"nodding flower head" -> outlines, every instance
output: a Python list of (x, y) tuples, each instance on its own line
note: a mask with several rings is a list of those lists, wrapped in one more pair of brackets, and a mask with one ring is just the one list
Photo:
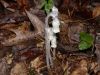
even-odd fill
[(58, 18), (55, 18), (52, 22), (53, 28), (53, 32), (56, 33), (60, 32), (60, 27), (59, 29), (60, 22)]
[(52, 12), (58, 12), (58, 9), (54, 6), (53, 5)]

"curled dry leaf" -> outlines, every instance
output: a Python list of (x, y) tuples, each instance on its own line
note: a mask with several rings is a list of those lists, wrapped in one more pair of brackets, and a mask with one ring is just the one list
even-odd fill
[[(7, 26), (7, 27), (2, 27), (2, 29), (6, 29), (15, 33), (16, 37), (13, 37), (13, 38), (9, 38), (5, 40), (3, 42), (1, 42), (4, 46), (11, 46), (19, 43), (19, 41), (21, 42), (24, 39), (25, 41), (26, 35), (27, 37), (32, 35), (32, 32), (28, 32), (23, 29), (28, 27), (27, 26), (25, 27), (25, 25), (23, 25), (22, 27), (19, 27), (15, 29), (15, 28), (12, 27), (9, 27)], [(33, 34), (33, 35), (35, 35)], [(28, 39), (28, 38), (27, 39)]]
[[(7, 25), (9, 26), (5, 26), (1, 27), (1, 29), (5, 29), (15, 33), (16, 36), (12, 38), (4, 39), (5, 40), (0, 43), (4, 45), (4, 46), (8, 46), (17, 45), (23, 42), (28, 42), (33, 39), (37, 40), (35, 39), (39, 38), (40, 35), (40, 37), (44, 35), (42, 35), (43, 29), (42, 27), (41, 29), (41, 24), (40, 24), (38, 19), (37, 21), (38, 17), (36, 20), (35, 16), (34, 19), (32, 17), (32, 22), (33, 22), (36, 24), (33, 29), (35, 28), (35, 30), (33, 31), (31, 31), (29, 25), (30, 27), (29, 23), (26, 22), (22, 23), (22, 25), (18, 27), (18, 25), (16, 29), (16, 26), (12, 25), (12, 26)], [(33, 20), (34, 20), (36, 21), (34, 22)], [(37, 23), (38, 21), (38, 25)], [(42, 24), (42, 26), (43, 26), (43, 25)]]
[[(37, 31), (39, 33), (43, 33), (44, 31), (44, 25), (45, 25), (36, 15), (32, 14), (32, 11), (29, 11), (25, 10), (26, 13), (31, 22), (33, 26)], [(33, 11), (33, 13), (34, 13), (34, 12)]]

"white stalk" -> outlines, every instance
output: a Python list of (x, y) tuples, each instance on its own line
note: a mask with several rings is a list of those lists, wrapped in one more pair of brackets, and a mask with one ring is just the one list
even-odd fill
[[(57, 47), (57, 43), (55, 33), (61, 32), (60, 31), (60, 27), (59, 29), (60, 22), (58, 18), (58, 9), (54, 6), (53, 5), (52, 12), (48, 15), (47, 16), (45, 22), (46, 25), (45, 30), (45, 37), (46, 51), (46, 57), (47, 67), (50, 68), (50, 65), (53, 65), (53, 62), (50, 50), (51, 50), (51, 47), (54, 49)], [(51, 27), (53, 28), (49, 27), (48, 22), (49, 17), (52, 17), (53, 18), (52, 25), (54, 27)], [(51, 42), (51, 45), (50, 44)], [(54, 55), (55, 55), (55, 54), (54, 53)]]
[(47, 36), (50, 41), (53, 39), (54, 34), (51, 27), (47, 28), (46, 29), (46, 30), (48, 34), (48, 36)]

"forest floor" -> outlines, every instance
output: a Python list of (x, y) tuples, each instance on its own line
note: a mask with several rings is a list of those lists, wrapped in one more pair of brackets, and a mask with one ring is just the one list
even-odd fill
[[(60, 33), (57, 34), (57, 45), (55, 57), (51, 57), (53, 58), (53, 67), (49, 68), (47, 67), (46, 58), (45, 42), (44, 35), (45, 21), (46, 15), (45, 11), (41, 8), (42, 3), (43, 5), (43, 0), (1, 0), (0, 3), (0, 75), (100, 75), (100, 1), (93, 1), (92, 4), (89, 4), (88, 0), (87, 1), (83, 0), (82, 2), (78, 3), (77, 0), (63, 0), (61, 4), (60, 2), (61, 0), (54, 1), (59, 10), (60, 29)], [(80, 50), (79, 48), (80, 38), (80, 32), (84, 32), (87, 33), (93, 37), (93, 41), (92, 45), (88, 48), (84, 50)], [(51, 50), (51, 55), (53, 55), (53, 53)], [(87, 47), (87, 45), (84, 45), (84, 47)]]

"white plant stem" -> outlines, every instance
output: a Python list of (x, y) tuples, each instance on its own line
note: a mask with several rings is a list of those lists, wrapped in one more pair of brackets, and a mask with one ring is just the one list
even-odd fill
[[(46, 23), (45, 28), (45, 39), (46, 53), (46, 60), (47, 66), (50, 70), (50, 67), (54, 66), (53, 65), (53, 60), (51, 54), (51, 49), (52, 47), (54, 51), (53, 52), (53, 58), (55, 55), (55, 50), (57, 46), (56, 38), (55, 33), (61, 32), (60, 31), (59, 27), (60, 23), (60, 22), (58, 18), (58, 9), (54, 6), (53, 5), (52, 12), (49, 14), (48, 14), (45, 20), (45, 25)], [(53, 26), (51, 29), (51, 26), (50, 28), (48, 24), (48, 20), (51, 16), (53, 18), (52, 25)], [(50, 46), (50, 44), (51, 44), (51, 45)]]

